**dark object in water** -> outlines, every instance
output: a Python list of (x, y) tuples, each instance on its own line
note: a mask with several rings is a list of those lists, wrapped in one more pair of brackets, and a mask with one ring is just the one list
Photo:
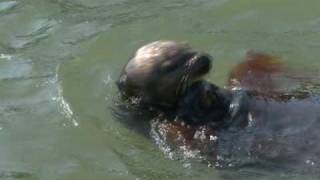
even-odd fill
[(225, 129), (231, 126), (234, 127), (245, 127), (247, 124), (248, 104), (249, 97), (246, 91), (238, 90), (233, 91), (222, 88), (219, 87), (206, 81), (199, 81), (190, 86), (184, 95), (179, 102), (177, 110), (177, 116), (188, 124), (195, 125), (207, 125), (215, 129)]
[[(143, 122), (145, 129), (150, 130), (174, 151), (178, 151), (182, 146), (184, 150), (197, 150), (208, 163), (218, 167), (231, 167), (256, 164), (273, 166), (277, 164), (286, 167), (302, 170), (307, 170), (311, 167), (320, 167), (316, 162), (320, 162), (320, 147), (318, 143), (320, 139), (319, 128), (319, 113), (320, 105), (309, 91), (300, 90), (300, 86), (308, 81), (302, 81), (303, 75), (295, 76), (288, 71), (276, 58), (265, 54), (249, 52), (245, 61), (234, 68), (230, 75), (226, 88), (221, 88), (200, 78), (208, 72), (209, 64), (205, 63), (194, 64), (189, 62), (191, 56), (179, 56), (186, 52), (195, 52), (188, 48), (177, 48), (175, 43), (169, 42), (170, 46), (160, 43), (145, 47), (148, 48), (155, 46), (160, 49), (164, 46), (164, 51), (155, 50), (149, 51), (145, 49), (140, 53), (147, 52), (152, 55), (143, 57), (139, 63), (145, 62), (152, 63), (145, 67), (149, 70), (135, 78), (135, 72), (141, 67), (136, 65), (136, 57), (130, 60), (120, 78), (118, 86), (128, 104), (129, 113), (125, 113), (125, 108), (118, 114), (120, 119), (129, 119), (130, 123), (140, 127), (139, 123)], [(159, 63), (173, 58), (171, 57), (189, 57), (173, 66), (177, 71), (169, 72), (156, 69), (163, 67)], [(165, 84), (169, 76), (174, 77), (174, 83)], [(200, 72), (195, 76), (189, 74), (189, 72)], [(165, 56), (173, 52), (174, 56)], [(291, 90), (287, 87), (299, 87)], [(303, 80), (309, 80), (306, 75)], [(160, 53), (155, 56), (151, 53)], [(207, 55), (202, 58), (209, 59)]]

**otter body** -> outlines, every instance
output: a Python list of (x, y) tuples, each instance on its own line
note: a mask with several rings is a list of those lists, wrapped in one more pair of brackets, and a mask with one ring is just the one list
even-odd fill
[(178, 116), (182, 119), (188, 123), (193, 124), (206, 124), (218, 129), (225, 128), (231, 126), (243, 124), (243, 125), (247, 124), (247, 119), (249, 100), (251, 97), (248, 96), (247, 92), (238, 90), (234, 90), (236, 91), (221, 88), (209, 82), (205, 81), (200, 81), (195, 83), (188, 89), (184, 95), (180, 100), (178, 106)]
[(310, 97), (303, 99), (296, 99), (281, 101), (278, 99), (262, 98), (262, 95), (257, 96), (256, 92), (252, 92), (245, 90), (231, 90), (218, 87), (206, 81), (194, 83), (180, 100), (176, 115), (179, 119), (171, 123), (167, 122), (158, 126), (160, 136), (164, 137), (175, 149), (184, 146), (189, 147), (189, 150), (199, 150), (202, 156), (205, 156), (209, 164), (216, 164), (216, 168), (237, 167), (249, 165), (264, 167), (270, 167), (274, 166), (302, 171), (320, 167), (319, 165), (313, 162), (320, 162), (320, 143), (319, 145), (320, 135), (318, 132), (320, 123), (319, 117), (320, 102), (316, 100), (318, 97)]
[(139, 48), (133, 57), (129, 61), (123, 70), (117, 84), (123, 98), (129, 103), (130, 113), (123, 113), (122, 119), (130, 119), (130, 123), (139, 128), (143, 118), (143, 126), (149, 128), (155, 128), (154, 132), (174, 148), (182, 147), (192, 150), (198, 150), (211, 164), (215, 163), (223, 167), (229, 167), (237, 165), (271, 162), (289, 164), (293, 162), (302, 165), (306, 162), (320, 161), (320, 147), (317, 143), (320, 139), (318, 132), (320, 103), (315, 103), (309, 93), (301, 92), (288, 92), (280, 88), (278, 78), (284, 71), (279, 62), (272, 57), (264, 54), (255, 54), (251, 52), (247, 57), (247, 61), (236, 67), (230, 74), (227, 88), (221, 88), (203, 79), (203, 76), (210, 71), (212, 58), (207, 54), (193, 49), (185, 43), (179, 43), (171, 41), (157, 41)]

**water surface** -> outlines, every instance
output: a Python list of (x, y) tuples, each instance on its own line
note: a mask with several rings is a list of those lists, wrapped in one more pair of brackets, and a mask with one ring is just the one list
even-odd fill
[(320, 42), (320, 1), (316, 0), (303, 1), (295, 0), (262, 0), (258, 1), (244, 0), (165, 0), (161, 1), (97, 0), (0, 0), (0, 179), (75, 179), (79, 180), (96, 179), (230, 179), (318, 179), (313, 175), (307, 175), (277, 171), (267, 171), (259, 169), (217, 170), (210, 168), (205, 164), (175, 161), (171, 160), (149, 139), (124, 126), (113, 118), (109, 109), (118, 93), (114, 83), (127, 60), (138, 47), (153, 40), (168, 39), (186, 41), (196, 48), (209, 52), (215, 58), (214, 71), (207, 77), (211, 81), (223, 86), (227, 74), (234, 65), (242, 60), (247, 50), (257, 50), (280, 56), (287, 64), (299, 68), (320, 68), (319, 54)]

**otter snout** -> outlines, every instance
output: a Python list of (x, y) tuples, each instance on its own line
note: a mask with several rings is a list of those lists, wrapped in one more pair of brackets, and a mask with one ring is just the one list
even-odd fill
[(193, 67), (191, 72), (193, 76), (201, 76), (207, 74), (210, 70), (212, 66), (212, 60), (213, 58), (208, 54), (203, 53), (199, 53), (194, 56), (194, 57), (190, 59), (188, 63), (191, 64), (192, 64)]

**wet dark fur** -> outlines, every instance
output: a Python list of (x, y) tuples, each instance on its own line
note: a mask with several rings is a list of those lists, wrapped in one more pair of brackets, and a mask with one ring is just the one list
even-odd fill
[[(268, 165), (274, 166), (279, 164), (300, 169), (308, 169), (307, 163), (320, 162), (320, 146), (317, 145), (320, 138), (318, 131), (320, 127), (320, 117), (319, 112), (320, 106), (308, 92), (288, 92), (280, 90), (271, 76), (276, 73), (282, 73), (283, 69), (273, 57), (263, 54), (249, 54), (247, 62), (241, 64), (231, 72), (227, 88), (222, 88), (204, 80), (190, 83), (186, 86), (184, 91), (179, 91), (174, 100), (158, 103), (157, 99), (161, 99), (161, 94), (148, 94), (154, 89), (135, 89), (136, 93), (132, 97), (125, 92), (130, 91), (131, 84), (126, 84), (126, 81), (118, 81), (118, 87), (123, 96), (114, 111), (117, 118), (130, 127), (149, 136), (151, 123), (155, 119), (159, 121), (155, 128), (164, 129), (160, 133), (168, 143), (174, 146), (185, 146), (191, 149), (197, 149), (209, 162), (217, 167), (233, 167), (238, 165), (253, 164)], [(159, 82), (154, 79), (150, 79), (151, 84)], [(232, 90), (238, 86), (243, 90)], [(200, 131), (203, 137), (196, 136)], [(217, 140), (212, 140), (212, 137), (217, 137)], [(121, 77), (128, 74), (124, 72)], [(204, 72), (208, 71), (206, 66)]]
[[(213, 128), (217, 129), (221, 129), (231, 127), (229, 126), (236, 127), (234, 126), (244, 127), (247, 123), (248, 106), (248, 102), (250, 98), (247, 92), (243, 91), (233, 91), (221, 88), (213, 84), (206, 81), (200, 81), (195, 83), (189, 88), (181, 99), (178, 105), (177, 112), (177, 116), (189, 124), (196, 125), (202, 125), (206, 124)], [(233, 103), (237, 104), (237, 107), (231, 107), (232, 102)]]
[[(311, 170), (305, 165), (305, 161), (313, 163), (318, 161), (320, 157), (319, 151), (320, 147), (316, 145), (320, 137), (317, 132), (320, 124), (320, 116), (318, 115), (319, 103), (313, 103), (308, 99), (280, 102), (270, 99), (262, 99), (250, 91), (236, 90), (230, 90), (218, 87), (206, 81), (199, 81), (191, 86), (181, 98), (176, 107), (172, 108), (166, 108), (159, 106), (153, 106), (141, 104), (133, 104), (126, 106), (118, 112), (119, 117), (128, 127), (148, 136), (150, 135), (150, 122), (155, 119), (159, 120), (158, 129), (165, 129), (166, 133), (160, 135), (166, 137), (168, 145), (172, 147), (186, 146), (191, 149), (200, 150), (201, 155), (206, 157), (208, 163), (212, 164), (218, 168), (252, 166), (258, 166), (266, 168), (277, 167), (292, 169), (302, 171)], [(194, 136), (199, 132), (203, 132), (204, 139), (198, 139)], [(233, 108), (230, 106), (233, 102), (238, 105)], [(216, 137), (219, 139), (212, 141), (210, 137)], [(207, 97), (212, 95), (211, 99)]]

